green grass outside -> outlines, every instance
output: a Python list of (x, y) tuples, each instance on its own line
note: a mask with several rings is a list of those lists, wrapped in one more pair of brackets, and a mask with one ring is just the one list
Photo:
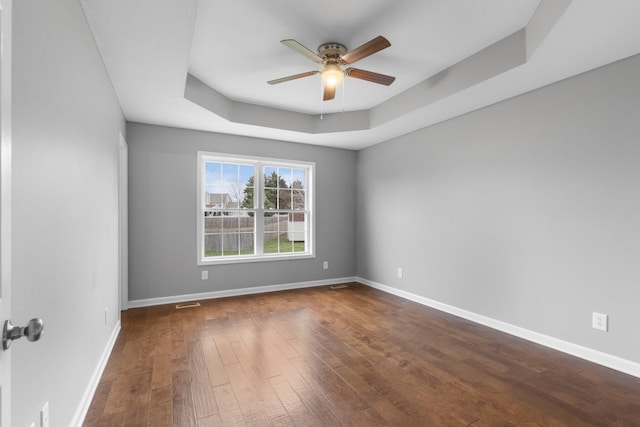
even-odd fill
[[(294, 242), (292, 250), (291, 241), (282, 238), (279, 253), (304, 252), (305, 250), (305, 242)], [(264, 254), (278, 253), (278, 239), (274, 239), (265, 243), (264, 248)], [(205, 251), (205, 257), (232, 256), (238, 255), (238, 252), (226, 253), (223, 254), (221, 251)], [(240, 251), (240, 255), (251, 255), (255, 252), (251, 249), (248, 250)]]

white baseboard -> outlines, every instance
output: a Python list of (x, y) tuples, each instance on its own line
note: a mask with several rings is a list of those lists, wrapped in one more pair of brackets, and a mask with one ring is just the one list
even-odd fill
[(635, 362), (612, 355), (536, 332), (504, 322), (433, 300), (408, 292), (374, 282), (357, 276), (356, 281), (371, 287), (400, 297), (480, 324), (568, 354), (593, 362), (618, 371), (640, 378), (640, 363)]
[(302, 282), (276, 285), (252, 287), (246, 288), (198, 293), (136, 300), (130, 300), (128, 303), (128, 309), (135, 308), (176, 303), (236, 296), (264, 293), (280, 291), (330, 285), (338, 283), (356, 282), (356, 277), (347, 277), (345, 278), (338, 278), (315, 281)]
[(110, 355), (112, 351), (121, 328), (121, 323), (119, 319), (115, 325), (99, 361), (93, 373), (77, 409), (69, 426), (81, 427), (83, 423), (88, 411), (98, 385), (107, 364)]

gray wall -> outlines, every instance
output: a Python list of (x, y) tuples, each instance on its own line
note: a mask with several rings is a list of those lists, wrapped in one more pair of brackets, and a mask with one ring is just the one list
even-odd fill
[[(79, 405), (119, 318), (118, 301), (118, 149), (119, 132), (124, 132), (125, 122), (78, 1), (14, 0), (13, 45), (13, 280), (12, 318), (20, 325), (32, 317), (43, 317), (46, 329), (39, 343), (17, 342), (12, 346), (12, 426), (27, 426), (39, 419), (39, 412), (45, 402), (49, 401), (51, 426), (68, 426), (79, 409)], [(107, 325), (104, 319), (104, 308), (108, 308)]]
[[(129, 123), (130, 185), (130, 300), (353, 276), (357, 272), (358, 276), (635, 361), (640, 361), (636, 327), (640, 322), (640, 245), (640, 153), (638, 116), (640, 112), (640, 59), (636, 57), (357, 153), (311, 146), (142, 125)], [(13, 136), (13, 320), (22, 323), (35, 315), (45, 319), (46, 331), (39, 344), (16, 343), (13, 347), (13, 426), (31, 425), (45, 401), (50, 402), (51, 426), (69, 425), (118, 319), (118, 133), (124, 131), (124, 121), (78, 1), (14, 1)], [(317, 259), (202, 267), (195, 266), (196, 170), (195, 151), (204, 150), (314, 161), (317, 165)], [(594, 310), (610, 314), (611, 331), (606, 334), (590, 329), (590, 313)], [(200, 281), (201, 269), (210, 269), (210, 280)], [(394, 277), (397, 266), (406, 269), (404, 279)], [(324, 259), (330, 262), (330, 270), (321, 269)], [(104, 309), (110, 312), (105, 326)]]
[[(260, 286), (277, 285), (355, 276), (355, 152), (337, 149), (139, 124), (128, 122), (127, 139), (129, 149), (129, 301)], [(316, 258), (208, 266), (196, 266), (196, 221), (197, 215), (196, 156), (197, 150), (316, 162)], [(201, 280), (201, 270), (209, 270), (209, 280)], [(324, 270), (321, 264), (325, 260), (329, 262), (329, 270)]]
[[(640, 363), (640, 340), (635, 339), (640, 321), (640, 142), (640, 56), (625, 60), (359, 152), (357, 160), (357, 273), (360, 277), (534, 331)], [(591, 329), (591, 311), (609, 314), (610, 332), (605, 333)], [(404, 267), (404, 279), (396, 278), (396, 268)]]

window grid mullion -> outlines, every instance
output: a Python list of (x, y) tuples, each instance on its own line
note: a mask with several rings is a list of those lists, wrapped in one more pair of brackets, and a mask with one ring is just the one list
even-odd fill
[[(225, 245), (225, 222), (223, 214), (222, 216), (222, 211), (220, 211), (221, 215), (220, 216), (220, 223), (221, 221), (220, 229), (220, 233), (221, 243), (222, 253), (224, 254), (226, 250)], [(220, 169), (220, 182), (224, 182), (224, 163), (222, 163), (222, 165)], [(220, 200), (222, 206), (222, 199), (221, 201)]]
[(263, 164), (259, 162), (255, 164), (254, 196), (255, 222), (255, 254), (258, 255), (263, 255), (264, 241), (264, 217), (263, 200), (264, 196), (263, 192), (264, 182), (264, 177)]

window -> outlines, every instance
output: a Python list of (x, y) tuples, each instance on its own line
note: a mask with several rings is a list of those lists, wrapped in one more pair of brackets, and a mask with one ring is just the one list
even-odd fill
[(314, 256), (313, 243), (313, 189), (314, 163), (223, 155), (198, 151), (198, 265), (228, 263)]

